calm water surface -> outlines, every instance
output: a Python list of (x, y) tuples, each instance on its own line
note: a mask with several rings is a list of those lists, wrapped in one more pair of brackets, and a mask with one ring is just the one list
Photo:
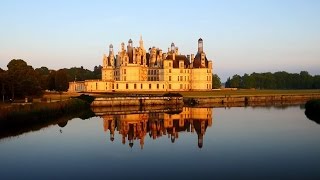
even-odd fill
[(72, 178), (83, 179), (123, 179), (127, 178), (142, 179), (207, 179), (220, 178), (244, 179), (320, 179), (320, 125), (307, 119), (304, 114), (304, 110), (297, 105), (285, 108), (265, 107), (254, 108), (250, 107), (218, 108), (184, 108), (180, 114), (155, 113), (135, 114), (120, 114), (116, 115), (108, 114), (84, 120), (80, 119), (74, 119), (70, 121), (63, 127), (56, 125), (33, 132), (14, 137), (0, 139), (0, 179), (68, 179)]

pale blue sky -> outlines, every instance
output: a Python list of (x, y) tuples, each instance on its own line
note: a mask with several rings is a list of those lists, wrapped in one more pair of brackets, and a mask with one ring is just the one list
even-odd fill
[(227, 77), (237, 74), (284, 70), (290, 72), (298, 72), (306, 70), (313, 74), (320, 74), (320, 1), (296, 0), (254, 0), (186, 1), (127, 1), (67, 0), (38, 1), (32, 0), (0, 0), (0, 67), (4, 69), (10, 60), (19, 58), (24, 60), (35, 68), (45, 66), (51, 69), (57, 69), (65, 67), (83, 66), (92, 70), (94, 66), (102, 64), (102, 54), (108, 52), (108, 46), (111, 42), (118, 51), (121, 42), (127, 43), (128, 39), (132, 38), (134, 45), (137, 45), (141, 34), (145, 42), (145, 47), (157, 46), (165, 51), (173, 41), (183, 54), (197, 53), (197, 41), (200, 36), (204, 41), (204, 49), (208, 58), (213, 60), (213, 70), (225, 81)]

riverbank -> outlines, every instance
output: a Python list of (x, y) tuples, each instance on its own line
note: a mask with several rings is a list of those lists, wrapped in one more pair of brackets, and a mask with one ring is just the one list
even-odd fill
[(83, 100), (77, 98), (73, 98), (65, 101), (46, 103), (44, 102), (26, 103), (16, 104), (13, 103), (8, 105), (2, 105), (0, 108), (0, 124), (6, 126), (12, 126), (30, 124), (42, 121), (61, 117), (70, 114), (79, 112), (82, 110), (89, 109), (89, 103)]
[(269, 103), (284, 103), (288, 104), (296, 102), (303, 103), (304, 103), (309, 100), (314, 99), (318, 99), (320, 98), (320, 94), (313, 94), (297, 95), (293, 94), (281, 95), (276, 95), (272, 94), (272, 95), (237, 95), (230, 96), (230, 95), (211, 97), (185, 97), (184, 99), (184, 103), (189, 105), (202, 104), (224, 104), (229, 103), (227, 104), (238, 103), (243, 103), (250, 106), (250, 104)]
[[(230, 97), (247, 96), (266, 96), (287, 95), (309, 95), (316, 94), (320, 95), (320, 89), (302, 90), (265, 90), (245, 89), (231, 90), (229, 89), (225, 90), (221, 89), (217, 90), (205, 91), (184, 91), (170, 92), (173, 93), (178, 93), (182, 95), (183, 97), (192, 98), (202, 98), (221, 97), (226, 96)], [(92, 93), (88, 92), (84, 94), (89, 94), (96, 97), (121, 97), (133, 95), (162, 95), (169, 92), (164, 91), (154, 92), (142, 92), (136, 91), (138, 92), (125, 92), (103, 93)]]
[(320, 98), (320, 90), (214, 90), (210, 91), (198, 91), (174, 92), (183, 95), (183, 102), (181, 102), (181, 97), (175, 97), (167, 98), (161, 97), (167, 92), (138, 92), (134, 93), (130, 92), (126, 93), (90, 93), (90, 95), (96, 97), (96, 100), (90, 105), (95, 106), (129, 106), (134, 105), (138, 106), (149, 105), (169, 105), (185, 103), (183, 104), (188, 105), (194, 105), (198, 104), (203, 105), (210, 104), (214, 106), (218, 106), (226, 104), (242, 104), (246, 105), (283, 103), (284, 104), (288, 104), (297, 102), (300, 103), (304, 103), (309, 100), (312, 99)]

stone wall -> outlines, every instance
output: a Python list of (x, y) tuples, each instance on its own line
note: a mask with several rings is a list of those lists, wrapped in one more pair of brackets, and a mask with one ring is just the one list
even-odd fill
[(183, 104), (183, 98), (181, 97), (104, 97), (102, 98), (95, 98), (95, 99), (91, 104), (91, 106), (95, 107), (98, 106), (139, 106), (166, 105), (170, 105)]

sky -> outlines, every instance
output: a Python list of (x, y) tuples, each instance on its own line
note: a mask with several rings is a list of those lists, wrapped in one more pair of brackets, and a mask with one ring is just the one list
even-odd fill
[(163, 1), (123, 0), (119, 1), (79, 0), (0, 0), (0, 68), (5, 69), (11, 59), (22, 59), (35, 68), (43, 66), (53, 69), (76, 67), (83, 67), (92, 70), (94, 66), (102, 64), (102, 57), (104, 53), (108, 53), (108, 45), (113, 43), (115, 51), (119, 51), (121, 42), (127, 43), (131, 37), (134, 46), (138, 46), (140, 35), (142, 35), (146, 49), (153, 46), (166, 50), (173, 41), (178, 48), (181, 54), (197, 54), (197, 40), (201, 37), (204, 42), (204, 50), (208, 59), (213, 60), (213, 71), (224, 81), (235, 74), (243, 75), (244, 73), (285, 71), (295, 73), (305, 70), (312, 74), (320, 74), (320, 0), (229, 0)]

